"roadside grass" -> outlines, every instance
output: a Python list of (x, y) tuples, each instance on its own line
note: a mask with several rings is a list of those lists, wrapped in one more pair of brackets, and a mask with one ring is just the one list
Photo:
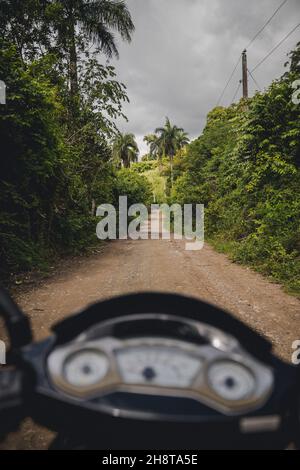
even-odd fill
[(291, 259), (286, 261), (286, 262), (269, 259), (257, 259), (250, 261), (241, 256), (241, 246), (240, 242), (227, 240), (221, 237), (214, 237), (210, 236), (206, 241), (217, 251), (226, 255), (234, 262), (244, 266), (248, 266), (253, 270), (267, 277), (271, 282), (281, 284), (287, 293), (300, 299), (300, 259)]

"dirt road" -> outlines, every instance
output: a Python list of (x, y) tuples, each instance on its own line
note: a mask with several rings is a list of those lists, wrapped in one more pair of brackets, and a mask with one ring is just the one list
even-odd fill
[[(217, 253), (207, 244), (201, 252), (185, 252), (185, 243), (181, 241), (147, 240), (132, 241), (132, 240), (110, 242), (104, 247), (103, 252), (86, 259), (82, 258), (61, 266), (60, 273), (43, 284), (17, 296), (17, 300), (30, 317), (36, 337), (41, 338), (47, 335), (51, 324), (93, 301), (128, 292), (156, 290), (190, 294), (223, 307), (271, 340), (277, 353), (289, 361), (292, 353), (291, 345), (296, 339), (300, 339), (300, 301), (284, 293), (278, 285), (272, 284), (259, 275), (246, 268), (232, 263), (226, 256)], [(51, 436), (49, 432), (42, 432), (30, 423), (26, 423), (21, 433), (7, 441), (6, 448), (45, 448)]]

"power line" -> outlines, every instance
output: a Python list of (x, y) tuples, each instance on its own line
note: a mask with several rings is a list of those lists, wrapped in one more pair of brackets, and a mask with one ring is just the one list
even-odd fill
[(243, 80), (239, 80), (239, 83), (234, 95), (231, 101), (231, 103), (235, 103), (234, 102), (239, 91), (241, 87), (242, 81)]
[(224, 88), (218, 100), (217, 105), (217, 107), (220, 103), (229, 85), (229, 84), (235, 73), (235, 71), (236, 71), (241, 59), (241, 55), (240, 54), (238, 61), (235, 66)]
[[(248, 45), (244, 48), (245, 50), (249, 48), (254, 42), (257, 38), (264, 30), (270, 23), (272, 20), (281, 9), (288, 1), (289, 0), (284, 0), (275, 11), (263, 26), (255, 35), (251, 40)], [(241, 55), (240, 54), (238, 61), (233, 70), (217, 102), (218, 107), (220, 103), (232, 79), (239, 64), (241, 59)]]
[(247, 69), (249, 74), (251, 77), (253, 81), (260, 91), (261, 91), (261, 88), (257, 81), (250, 70), (248, 69)]
[(255, 35), (248, 44), (245, 49), (248, 49), (253, 43), (257, 38), (265, 29), (270, 23), (276, 15), (281, 9), (288, 1), (289, 0), (284, 0), (275, 11), (272, 15), (263, 26)]
[(283, 44), (283, 42), (289, 38), (300, 25), (300, 23), (299, 23), (273, 48), (251, 71), (252, 73), (258, 69), (274, 52)]

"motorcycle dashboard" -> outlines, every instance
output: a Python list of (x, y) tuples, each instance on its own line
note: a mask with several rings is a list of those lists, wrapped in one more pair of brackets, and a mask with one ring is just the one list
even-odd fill
[[(226, 448), (237, 438), (240, 447), (261, 448), (282, 448), (299, 434), (297, 407), (299, 402), (299, 372), (297, 368), (283, 362), (272, 353), (272, 344), (229, 313), (197, 299), (165, 293), (136, 293), (109, 299), (93, 304), (53, 325), (51, 336), (33, 343), (26, 317), (12, 308), (11, 319), (8, 323), (15, 348), (14, 359), (17, 368), (4, 376), (9, 386), (4, 390), (7, 397), (21, 397), (22, 409), (17, 402), (17, 420), (28, 415), (37, 423), (81, 443), (87, 443), (89, 448), (132, 448), (146, 449), (150, 441), (153, 448), (198, 449), (200, 437), (202, 448), (221, 445)], [(20, 336), (19, 331), (27, 333)], [(18, 326), (15, 331), (16, 317)]]
[(47, 374), (52, 385), (57, 391), (78, 402), (94, 403), (109, 402), (111, 397), (117, 397), (123, 408), (130, 407), (130, 397), (143, 397), (144, 411), (150, 410), (152, 400), (159, 396), (165, 404), (164, 414), (173, 413), (172, 407), (168, 408), (168, 398), (170, 404), (176, 402), (180, 409), (180, 402), (202, 405), (225, 415), (242, 415), (262, 407), (272, 392), (274, 384), (274, 374), (271, 367), (261, 362), (242, 347), (237, 339), (221, 330), (201, 322), (167, 314), (139, 314), (128, 317), (124, 316), (105, 321), (88, 329), (72, 341), (54, 348), (47, 357)]

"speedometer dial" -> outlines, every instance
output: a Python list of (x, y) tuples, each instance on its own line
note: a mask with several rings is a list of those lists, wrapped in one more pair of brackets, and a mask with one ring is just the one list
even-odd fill
[(120, 373), (124, 382), (128, 384), (147, 385), (151, 385), (163, 387), (185, 388), (190, 386), (195, 378), (201, 364), (201, 360), (175, 348), (171, 348), (150, 346), (136, 346), (117, 351), (117, 361)]
[(240, 401), (249, 398), (253, 393), (255, 389), (255, 379), (252, 373), (245, 367), (241, 364), (231, 361), (221, 361), (211, 365), (208, 371), (208, 378), (210, 386), (215, 393), (225, 400), (232, 401)]
[(109, 365), (108, 360), (104, 354), (95, 350), (83, 350), (72, 354), (67, 358), (64, 364), (63, 373), (65, 380), (71, 385), (77, 387), (88, 387), (94, 385), (104, 378), (108, 371)]

